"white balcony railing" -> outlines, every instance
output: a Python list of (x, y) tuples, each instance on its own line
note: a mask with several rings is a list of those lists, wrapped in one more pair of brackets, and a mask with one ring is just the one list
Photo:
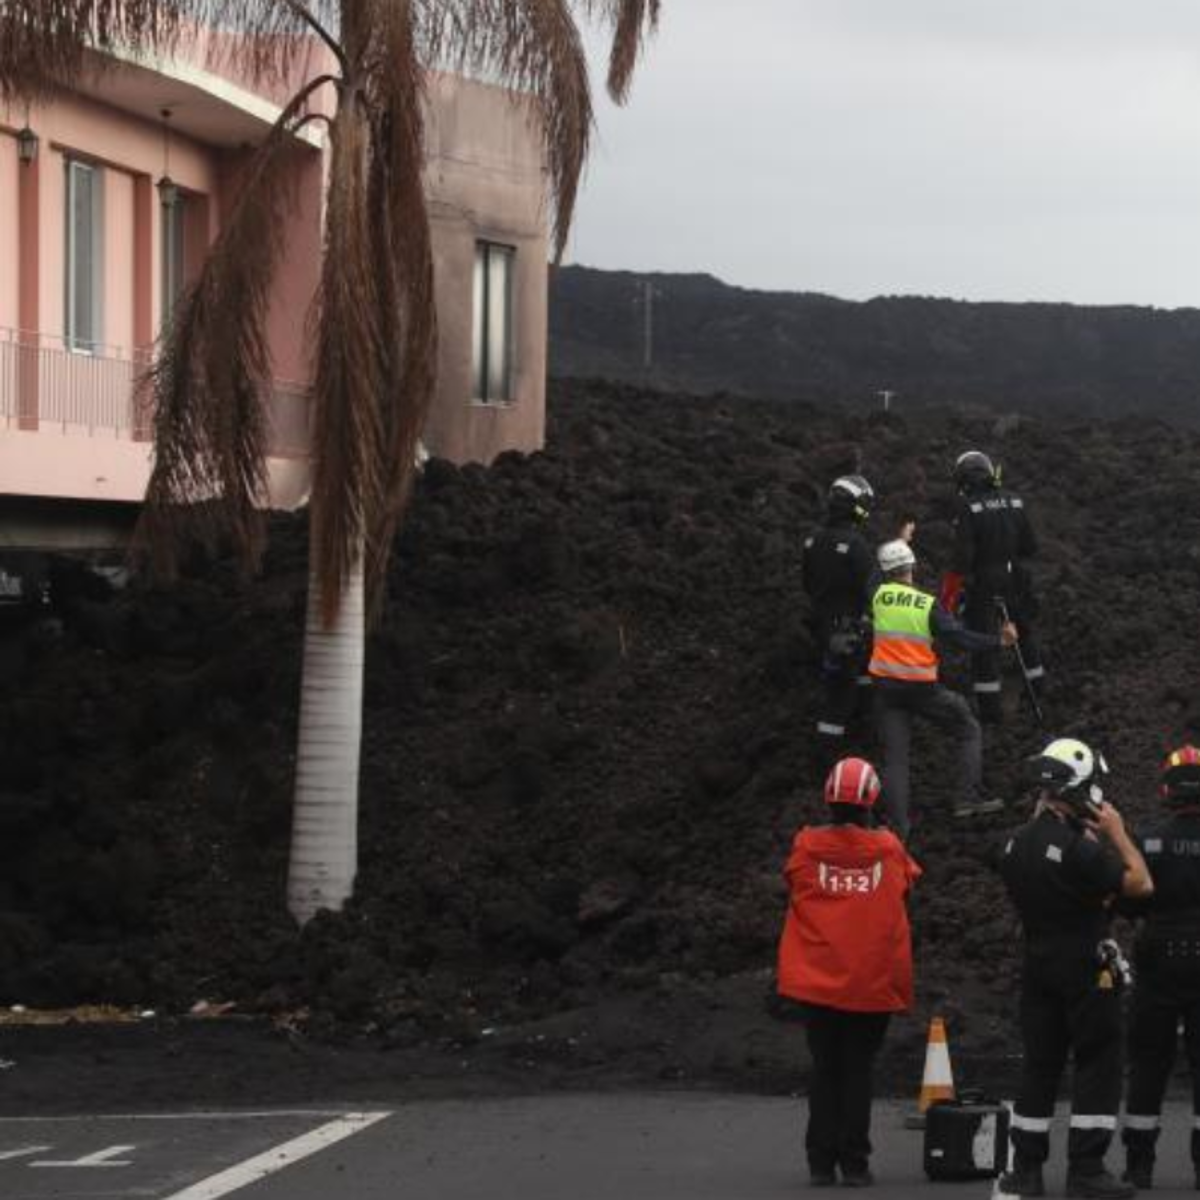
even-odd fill
[[(61, 337), (0, 329), (0, 428), (149, 441), (152, 433), (152, 392), (145, 378), (151, 362), (149, 355), (105, 346), (92, 346), (85, 350), (70, 347)], [(269, 415), (268, 454), (281, 458), (305, 458), (309, 452), (309, 402), (305, 385), (282, 382), (275, 383)]]

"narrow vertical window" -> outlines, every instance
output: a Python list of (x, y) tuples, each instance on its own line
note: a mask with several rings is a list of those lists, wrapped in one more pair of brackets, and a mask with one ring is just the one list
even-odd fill
[(102, 341), (101, 318), (103, 224), (101, 172), (90, 164), (68, 158), (66, 162), (65, 293), (64, 333), (68, 349), (85, 353), (95, 353)]
[(476, 245), (473, 298), (473, 392), (475, 400), (485, 403), (504, 403), (512, 400), (513, 358), (513, 284), (515, 257), (515, 248), (479, 241)]
[(162, 254), (162, 324), (165, 330), (173, 318), (177, 302), (183, 290), (186, 278), (185, 241), (187, 202), (185, 195), (176, 188), (168, 194), (163, 195), (161, 208)]

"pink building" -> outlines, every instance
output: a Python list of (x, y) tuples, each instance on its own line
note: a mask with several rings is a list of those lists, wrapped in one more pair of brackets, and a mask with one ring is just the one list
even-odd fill
[[(134, 517), (148, 478), (152, 451), (145, 391), (138, 382), (179, 291), (196, 272), (229, 210), (251, 148), (267, 134), (285, 97), (249, 89), (231, 73), (200, 64), (208, 58), (201, 45), (188, 60), (156, 61), (123, 58), (51, 103), (20, 112), (0, 106), (0, 550), (118, 546)], [(505, 449), (535, 450), (543, 443), (548, 240), (543, 153), (523, 100), (511, 93), (451, 76), (432, 80), (427, 189), (432, 211), (441, 342), (440, 387), (424, 438), (431, 452), (458, 461), (487, 461)], [(269, 321), (276, 379), (271, 466), (273, 507), (302, 505), (307, 489), (306, 383), (310, 368), (305, 319), (321, 268), (324, 127), (310, 123), (296, 140), (292, 160), (300, 198), (287, 229), (288, 257), (278, 279)], [(321, 69), (315, 49), (309, 75)]]

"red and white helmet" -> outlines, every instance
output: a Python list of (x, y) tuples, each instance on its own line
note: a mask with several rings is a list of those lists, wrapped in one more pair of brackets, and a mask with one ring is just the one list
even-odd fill
[(1164, 761), (1160, 770), (1160, 795), (1170, 804), (1184, 806), (1200, 805), (1200, 750), (1189, 744), (1174, 750)]
[(862, 758), (847, 758), (838, 762), (829, 773), (825, 784), (824, 797), (827, 804), (845, 804), (870, 808), (876, 803), (881, 791), (880, 779), (874, 767)]

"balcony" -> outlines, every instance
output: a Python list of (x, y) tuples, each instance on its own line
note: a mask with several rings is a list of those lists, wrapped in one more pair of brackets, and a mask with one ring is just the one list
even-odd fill
[[(72, 346), (59, 337), (0, 329), (0, 494), (61, 498), (136, 501), (142, 497), (149, 475), (152, 451), (152, 395), (147, 378), (150, 355), (102, 345)], [(278, 381), (274, 387), (269, 414), (268, 448), (272, 507), (293, 507), (304, 498), (309, 452), (309, 405), (305, 385)]]

